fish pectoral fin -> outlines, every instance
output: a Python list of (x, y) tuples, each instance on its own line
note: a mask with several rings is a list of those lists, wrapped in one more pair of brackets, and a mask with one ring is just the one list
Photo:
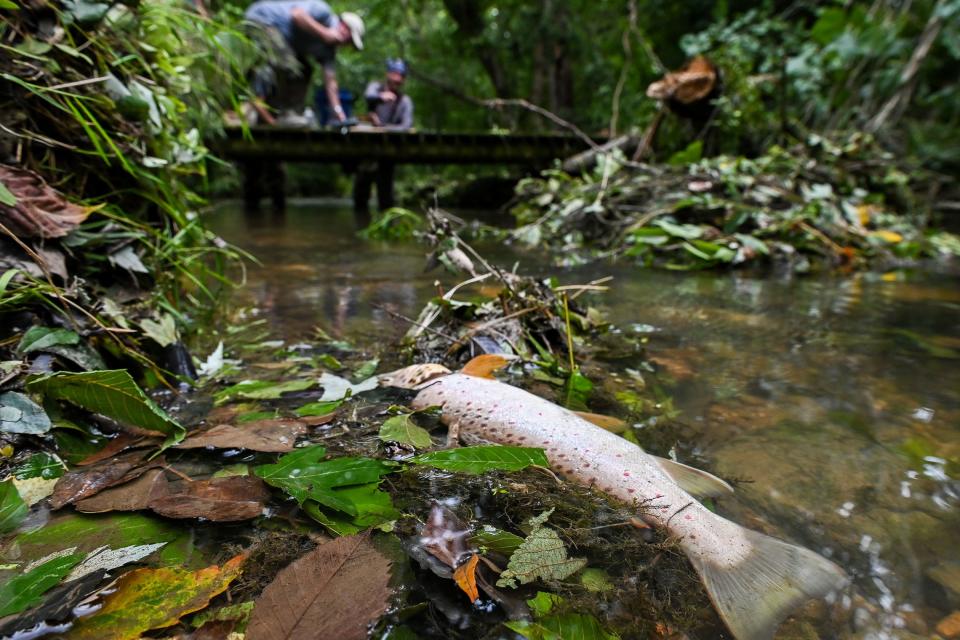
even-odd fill
[(723, 480), (705, 471), (668, 459), (655, 456), (651, 456), (660, 466), (682, 489), (696, 498), (716, 497), (725, 494), (734, 492), (733, 487)]
[(452, 372), (442, 365), (431, 363), (413, 365), (394, 371), (378, 375), (378, 384), (382, 387), (393, 387), (405, 389), (416, 389), (425, 383)]
[(627, 423), (621, 419), (612, 416), (582, 411), (573, 411), (573, 413), (599, 427), (614, 433), (623, 433), (626, 429)]
[(507, 366), (511, 360), (499, 354), (483, 354), (473, 358), (461, 369), (460, 373), (471, 376), (490, 379), (494, 379), (493, 372)]

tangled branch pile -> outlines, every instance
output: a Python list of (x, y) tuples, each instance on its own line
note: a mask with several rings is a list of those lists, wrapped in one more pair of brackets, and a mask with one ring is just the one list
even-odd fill
[(570, 262), (602, 256), (623, 256), (670, 269), (695, 269), (762, 262), (781, 262), (798, 271), (809, 270), (814, 262), (856, 266), (875, 259), (918, 259), (960, 255), (960, 240), (954, 234), (927, 229), (930, 212), (919, 193), (936, 194), (937, 177), (903, 172), (889, 155), (879, 151), (867, 137), (857, 136), (841, 147), (819, 137), (789, 150), (778, 147), (755, 159), (722, 156), (701, 160), (699, 142), (677, 155), (668, 166), (638, 168), (625, 166), (608, 157), (592, 174), (575, 178), (556, 171), (520, 183), (513, 213), (521, 227), (511, 233), (516, 240), (532, 245), (546, 244)]

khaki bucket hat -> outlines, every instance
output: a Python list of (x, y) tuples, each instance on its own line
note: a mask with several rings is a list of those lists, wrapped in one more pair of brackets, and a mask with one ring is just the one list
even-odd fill
[(347, 25), (350, 31), (352, 41), (357, 50), (363, 50), (363, 45), (362, 38), (365, 32), (365, 26), (362, 18), (357, 14), (353, 12), (343, 12), (340, 16), (341, 21)]

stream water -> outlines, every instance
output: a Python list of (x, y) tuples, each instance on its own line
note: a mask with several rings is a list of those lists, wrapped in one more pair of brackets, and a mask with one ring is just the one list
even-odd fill
[[(937, 622), (960, 607), (960, 366), (960, 282), (956, 275), (908, 271), (797, 277), (754, 276), (738, 273), (673, 273), (606, 264), (560, 270), (549, 268), (546, 256), (512, 253), (508, 247), (487, 247), (484, 255), (504, 267), (518, 260), (520, 273), (552, 274), (568, 284), (611, 275), (611, 291), (593, 299), (620, 331), (648, 336), (648, 352), (679, 416), (663, 434), (654, 420), (637, 426), (642, 441), (682, 449), (723, 477), (740, 479), (736, 498), (723, 500), (721, 511), (743, 524), (793, 539), (834, 558), (854, 577), (854, 588), (839, 605), (851, 614), (836, 626), (835, 635), (819, 635), (801, 622), (789, 627), (780, 637), (898, 638), (931, 637)], [(247, 285), (236, 291), (231, 304), (248, 308), (250, 317), (263, 318), (273, 336), (294, 342), (310, 335), (315, 326), (374, 351), (384, 351), (409, 328), (402, 316), (413, 318), (436, 291), (435, 280), (454, 284), (456, 277), (438, 272), (424, 273), (424, 248), (414, 243), (380, 243), (357, 239), (351, 211), (337, 202), (293, 205), (285, 216), (245, 216), (238, 206), (225, 204), (211, 214), (210, 223), (217, 233), (255, 255), (262, 264), (247, 268)]]

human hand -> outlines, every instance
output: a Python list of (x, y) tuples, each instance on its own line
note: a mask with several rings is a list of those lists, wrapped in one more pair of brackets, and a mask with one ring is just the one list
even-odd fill
[(391, 102), (395, 101), (397, 97), (395, 93), (389, 90), (385, 90), (380, 92), (379, 96), (382, 102)]

